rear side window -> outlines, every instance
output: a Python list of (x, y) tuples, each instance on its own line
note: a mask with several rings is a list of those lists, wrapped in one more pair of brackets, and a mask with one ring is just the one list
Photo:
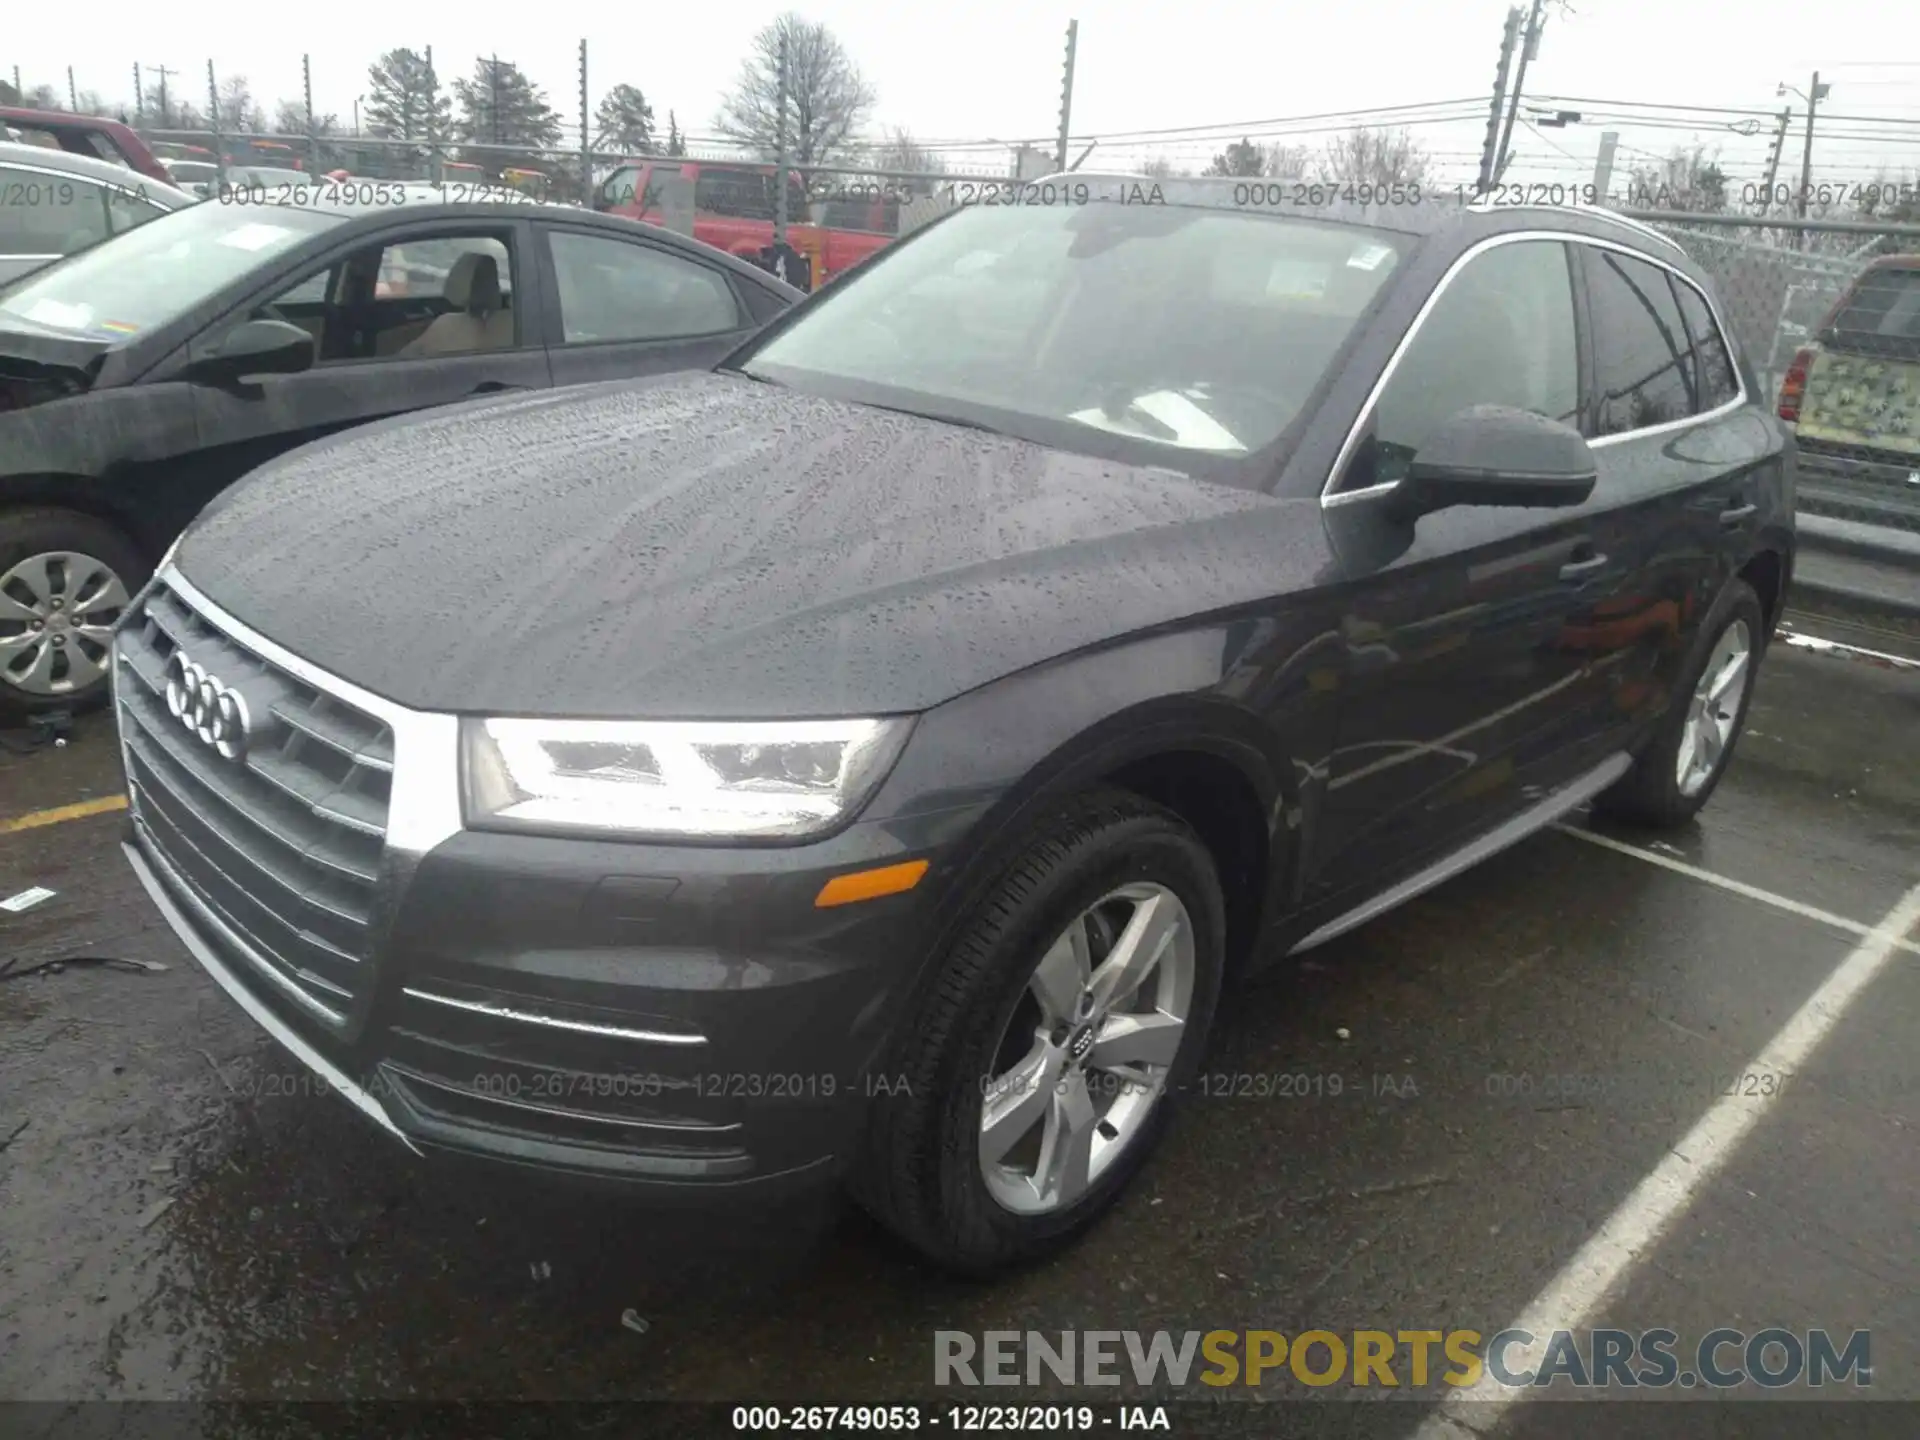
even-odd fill
[(1884, 267), (1868, 271), (1850, 292), (1828, 328), (1832, 344), (1894, 359), (1920, 359), (1920, 268)]
[(1692, 345), (1693, 369), (1699, 394), (1699, 411), (1706, 412), (1731, 402), (1738, 396), (1740, 385), (1725, 338), (1714, 319), (1705, 298), (1689, 282), (1672, 276), (1674, 290), (1678, 298)]
[(1496, 246), (1469, 261), (1445, 287), (1404, 353), (1376, 407), (1371, 435), (1356, 453), (1338, 488), (1349, 491), (1403, 480), (1415, 453), (1440, 426), (1464, 409), (1483, 404), (1504, 405), (1577, 425), (1580, 411), (1577, 348), (1571, 278), (1566, 247), (1558, 241), (1523, 241)]
[(107, 212), (101, 186), (74, 177), (0, 166), (0, 254), (65, 256), (97, 243), (108, 235)]
[(1594, 435), (1614, 435), (1684, 419), (1694, 413), (1691, 345), (1664, 269), (1621, 253), (1590, 246), (1586, 247), (1598, 405)]

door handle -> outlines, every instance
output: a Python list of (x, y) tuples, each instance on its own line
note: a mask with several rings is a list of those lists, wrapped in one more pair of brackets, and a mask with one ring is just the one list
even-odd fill
[(1608, 556), (1601, 553), (1594, 553), (1583, 558), (1566, 563), (1559, 570), (1559, 579), (1568, 582), (1579, 582), (1599, 572), (1608, 562)]
[(1753, 503), (1745, 503), (1721, 511), (1719, 518), (1721, 523), (1729, 527), (1737, 525), (1757, 512), (1757, 505)]

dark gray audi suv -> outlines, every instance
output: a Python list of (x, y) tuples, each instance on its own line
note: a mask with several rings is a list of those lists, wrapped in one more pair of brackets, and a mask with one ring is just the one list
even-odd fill
[(1196, 1074), (1225, 984), (1341, 933), (1588, 803), (1659, 824), (1687, 821), (1723, 775), (1793, 566), (1793, 443), (1734, 348), (1701, 271), (1658, 233), (1600, 212), (1416, 206), (1306, 210), (1235, 205), (1233, 190), (1071, 177), (1051, 204), (1022, 193), (945, 216), (783, 317), (712, 371), (495, 398), (324, 439), (266, 465), (200, 515), (119, 627), (112, 674), (131, 803), (126, 855), (177, 933), (236, 1004), (404, 1144), (619, 1180), (658, 1197), (778, 1199), (836, 1183), (945, 1266), (978, 1273), (1048, 1252), (1100, 1215), (1148, 1157)]

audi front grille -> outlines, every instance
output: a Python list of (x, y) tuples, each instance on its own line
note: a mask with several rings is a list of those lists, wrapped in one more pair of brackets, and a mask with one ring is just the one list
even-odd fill
[(167, 881), (228, 932), (229, 946), (277, 992), (332, 1029), (345, 1028), (354, 1001), (370, 983), (374, 912), (390, 803), (395, 741), (389, 725), (270, 662), (218, 628), (158, 579), (121, 628), (115, 645), (116, 707), (133, 821), (146, 852)]

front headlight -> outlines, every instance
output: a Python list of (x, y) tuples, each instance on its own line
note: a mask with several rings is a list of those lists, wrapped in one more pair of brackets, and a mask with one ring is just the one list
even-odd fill
[(862, 719), (774, 722), (632, 722), (493, 718), (465, 720), (462, 724), (464, 789), (468, 823), (478, 828), (592, 832), (628, 837), (793, 839), (827, 831), (866, 802), (896, 759), (912, 725), (909, 719)]

